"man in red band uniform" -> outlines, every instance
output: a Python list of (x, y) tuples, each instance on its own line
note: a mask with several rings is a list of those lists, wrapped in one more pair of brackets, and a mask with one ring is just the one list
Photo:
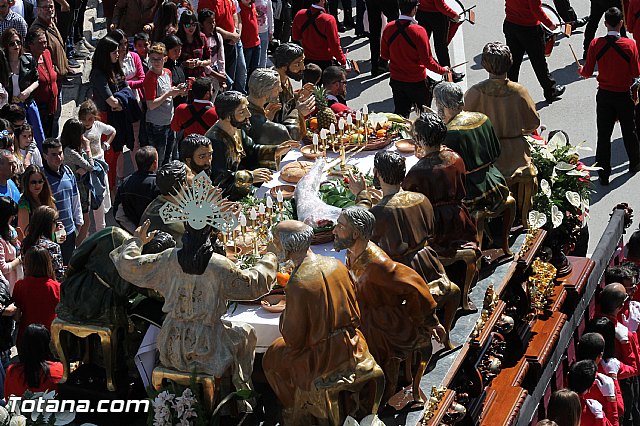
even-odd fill
[(637, 44), (640, 40), (640, 0), (630, 0), (626, 14), (626, 26), (630, 33), (631, 32)]
[[(602, 17), (609, 8), (616, 7), (620, 9), (624, 8), (623, 18), (625, 15), (628, 23), (630, 19), (629, 6), (629, 0), (624, 0), (624, 3), (620, 0), (590, 0), (590, 13), (587, 25), (584, 32), (584, 36), (583, 47), (584, 51), (583, 55), (583, 59), (586, 59), (589, 46), (594, 38)], [(620, 32), (623, 37), (627, 37), (625, 24), (624, 21)]]
[(620, 122), (624, 144), (629, 158), (629, 172), (634, 173), (640, 171), (640, 149), (635, 127), (634, 114), (634, 103), (630, 89), (634, 79), (640, 75), (638, 50), (634, 41), (627, 38), (620, 38), (620, 30), (623, 24), (622, 13), (619, 8), (610, 8), (605, 14), (605, 24), (608, 30), (607, 36), (594, 39), (589, 47), (585, 65), (579, 67), (578, 71), (581, 76), (587, 78), (592, 76), (596, 62), (598, 66), (598, 91), (596, 97), (596, 118), (598, 133), (596, 156), (597, 165), (603, 168), (599, 172), (599, 180), (601, 185), (608, 185), (611, 172), (611, 137), (616, 119)]
[(449, 72), (449, 67), (443, 67), (434, 60), (431, 53), (428, 36), (425, 29), (416, 23), (414, 18), (417, 12), (418, 0), (401, 0), (399, 6), (401, 15), (398, 19), (389, 23), (383, 31), (380, 56), (384, 59), (388, 59), (390, 63), (390, 81), (396, 113), (403, 116), (408, 117), (412, 106), (430, 106), (432, 95), (426, 77), (426, 68), (441, 75)]
[[(451, 64), (448, 50), (450, 26), (455, 25), (460, 21), (460, 16), (446, 4), (445, 0), (420, 0), (416, 17), (419, 24), (424, 27), (430, 37), (433, 37), (435, 54), (439, 63), (443, 66), (450, 66)], [(464, 73), (452, 72), (452, 78), (455, 83), (463, 80)]]
[(334, 59), (343, 66), (346, 65), (346, 58), (341, 48), (336, 21), (334, 17), (326, 12), (324, 8), (326, 0), (314, 0), (310, 8), (300, 10), (296, 15), (293, 21), (292, 32), (292, 39), (300, 42), (304, 50), (305, 56), (305, 63), (313, 62), (323, 69), (333, 65)]
[(549, 102), (556, 100), (564, 93), (565, 87), (557, 84), (550, 75), (547, 64), (544, 51), (543, 31), (540, 26), (541, 22), (550, 29), (555, 29), (556, 25), (547, 17), (541, 6), (541, 0), (505, 0), (506, 17), (503, 26), (506, 42), (509, 47), (513, 57), (513, 63), (508, 73), (508, 77), (511, 81), (518, 82), (519, 71), (525, 52), (527, 54), (539, 82), (543, 89), (545, 99)]

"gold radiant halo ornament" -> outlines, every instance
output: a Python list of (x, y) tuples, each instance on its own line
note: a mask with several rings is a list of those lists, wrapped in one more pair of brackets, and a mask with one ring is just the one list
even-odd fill
[(213, 185), (208, 175), (203, 170), (193, 180), (191, 186), (184, 186), (174, 194), (177, 203), (167, 201), (160, 209), (160, 216), (165, 224), (185, 222), (195, 230), (199, 230), (209, 225), (225, 233), (229, 232), (237, 227), (239, 221), (232, 211), (223, 211), (222, 207), (225, 200), (222, 196), (220, 190)]

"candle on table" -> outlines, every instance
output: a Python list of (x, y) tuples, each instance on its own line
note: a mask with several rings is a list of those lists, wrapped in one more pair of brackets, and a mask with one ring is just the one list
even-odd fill
[(353, 124), (353, 118), (351, 114), (350, 113), (347, 117), (346, 121), (347, 127), (348, 132), (350, 132), (352, 130)]
[(319, 141), (318, 134), (316, 134), (314, 133), (312, 138), (313, 144), (313, 153), (317, 153), (318, 151), (318, 147)]
[(344, 132), (345, 124), (345, 122), (343, 118), (340, 118), (338, 122), (339, 135), (342, 136)]
[(254, 227), (256, 226), (257, 214), (255, 207), (252, 207), (249, 213), (249, 217), (251, 221), (251, 226)]
[(266, 211), (265, 204), (260, 203), (258, 210), (258, 214), (263, 215), (267, 212)]

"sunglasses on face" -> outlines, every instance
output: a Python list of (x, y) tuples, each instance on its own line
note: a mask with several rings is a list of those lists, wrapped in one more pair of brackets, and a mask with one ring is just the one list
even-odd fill
[(44, 183), (44, 180), (31, 180), (29, 183), (32, 185), (39, 185)]
[(22, 45), (21, 41), (12, 41), (8, 43), (9, 47), (18, 47)]
[(185, 29), (189, 29), (193, 27), (196, 27), (197, 24), (195, 23), (187, 23), (183, 24), (183, 25)]

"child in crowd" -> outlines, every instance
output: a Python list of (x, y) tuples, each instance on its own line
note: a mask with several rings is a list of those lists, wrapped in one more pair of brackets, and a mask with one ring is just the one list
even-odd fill
[(14, 154), (15, 156), (23, 166), (22, 170), (26, 169), (29, 165), (34, 164), (40, 167), (43, 166), (42, 158), (40, 152), (37, 148), (35, 140), (34, 140), (32, 127), (28, 124), (25, 124), (17, 129), (14, 135)]
[(148, 72), (149, 68), (149, 59), (148, 55), (150, 46), (149, 35), (145, 32), (141, 32), (134, 35), (133, 44), (135, 50), (140, 58), (142, 62), (144, 73)]
[[(105, 161), (104, 151), (108, 150), (116, 134), (115, 128), (98, 120), (99, 112), (95, 103), (91, 100), (87, 100), (80, 105), (78, 117), (84, 126), (84, 137), (88, 140), (92, 158)], [(108, 186), (106, 184), (104, 198), (99, 208), (93, 211), (96, 231), (106, 228), (105, 214), (111, 209), (111, 197)]]
[(308, 63), (305, 67), (303, 74), (302, 84), (310, 83), (316, 86), (320, 83), (322, 75), (322, 70), (317, 64), (313, 63)]
[(76, 239), (78, 247), (88, 234), (90, 222), (89, 219), (89, 213), (91, 206), (89, 179), (89, 174), (93, 169), (94, 165), (89, 142), (85, 136), (84, 138), (85, 127), (81, 121), (72, 118), (66, 121), (61, 132), (60, 141), (62, 145), (64, 154), (64, 164), (70, 167), (75, 172), (77, 185), (80, 196), (81, 207), (83, 215), (84, 223), (79, 230)]
[(170, 126), (174, 111), (172, 98), (177, 95), (187, 95), (187, 85), (183, 84), (179, 87), (171, 87), (172, 76), (170, 71), (163, 66), (167, 59), (165, 45), (161, 43), (154, 43), (149, 52), (150, 69), (146, 74), (144, 82), (144, 94), (148, 110), (146, 114), (146, 126), (149, 145), (154, 146), (158, 153), (158, 159), (161, 164), (170, 162), (175, 136)]

